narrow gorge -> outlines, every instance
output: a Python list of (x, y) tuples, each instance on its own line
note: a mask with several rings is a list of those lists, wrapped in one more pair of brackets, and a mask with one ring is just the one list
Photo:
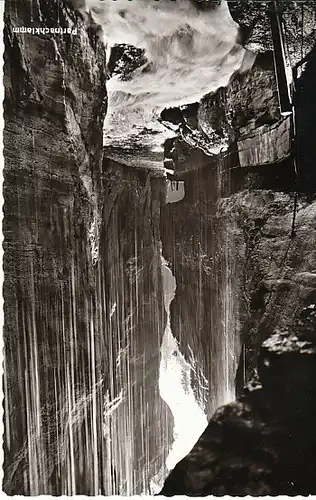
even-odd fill
[[(277, 2), (277, 15), (271, 2), (241, 1), (155, 0), (22, 0), (5, 4), (4, 52), (4, 278), (4, 468), (3, 491), (8, 495), (261, 495), (306, 495), (316, 492), (315, 435), (316, 220), (315, 129), (316, 103), (316, 2)], [(298, 75), (291, 83), (294, 113), (282, 113), (275, 46), (272, 30), (274, 15), (282, 20), (288, 74)], [(42, 28), (38, 33), (22, 31), (20, 27)]]

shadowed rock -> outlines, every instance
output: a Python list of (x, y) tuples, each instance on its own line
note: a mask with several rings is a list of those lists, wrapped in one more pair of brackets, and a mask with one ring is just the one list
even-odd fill
[(263, 345), (260, 353), (258, 370), (260, 379), (254, 380), (246, 387), (242, 396), (237, 402), (220, 408), (213, 417), (204, 433), (192, 450), (176, 467), (167, 479), (160, 494), (165, 496), (182, 495), (194, 496), (219, 495), (279, 495), (316, 494), (316, 464), (314, 458), (316, 435), (314, 422), (316, 413), (316, 381), (315, 304), (310, 304), (302, 313), (293, 332), (274, 333)]

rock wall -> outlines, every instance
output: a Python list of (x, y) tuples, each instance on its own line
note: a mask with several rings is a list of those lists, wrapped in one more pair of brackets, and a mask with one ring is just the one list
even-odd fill
[[(163, 468), (168, 442), (169, 412), (158, 394), (159, 351), (165, 322), (161, 285), (159, 219), (161, 183), (144, 172), (126, 173), (102, 160), (102, 127), (106, 109), (106, 50), (99, 38), (99, 29), (64, 1), (24, 0), (18, 3), (7, 1), (5, 9), (4, 195), (5, 201), (4, 239), (5, 361), (5, 397), (4, 490), (7, 494), (33, 495), (142, 493), (149, 491), (149, 479)], [(44, 33), (20, 33), (15, 29), (22, 26), (45, 27)], [(48, 29), (57, 27), (76, 29), (77, 33), (51, 34)]]
[[(65, 2), (35, 2), (25, 1), (18, 4), (7, 2), (5, 8), (4, 116), (5, 120), (4, 141), (5, 168), (4, 173), (4, 256), (5, 278), (4, 288), (5, 314), (4, 338), (5, 348), (5, 435), (4, 490), (9, 494), (56, 494), (95, 490), (95, 477), (102, 473), (100, 459), (93, 462), (92, 455), (102, 456), (102, 442), (95, 439), (102, 433), (102, 410), (95, 411), (95, 438), (90, 428), (85, 430), (85, 439), (91, 440), (91, 453), (82, 454), (84, 463), (75, 463), (74, 456), (85, 445), (80, 432), (71, 421), (82, 417), (79, 401), (86, 397), (89, 411), (93, 402), (102, 400), (101, 381), (105, 375), (104, 368), (99, 361), (89, 366), (88, 340), (91, 334), (91, 326), (86, 319), (95, 308), (95, 299), (91, 290), (96, 280), (89, 231), (99, 214), (99, 200), (93, 196), (93, 174), (101, 165), (101, 132), (106, 106), (105, 71), (105, 52), (95, 33), (86, 29), (82, 20)], [(78, 34), (24, 34), (15, 32), (15, 27), (41, 26), (78, 28)], [(103, 352), (98, 338), (92, 348), (98, 360)], [(89, 470), (79, 487), (79, 479), (84, 469)]]
[(201, 170), (194, 170), (183, 175), (185, 190), (184, 200), (164, 206), (161, 216), (161, 231), (163, 246), (163, 254), (171, 267), (177, 283), (175, 297), (171, 305), (171, 329), (180, 344), (180, 350), (194, 368), (191, 373), (192, 383), (199, 401), (204, 401), (204, 409), (209, 418), (218, 406), (234, 399), (235, 376), (237, 368), (240, 347), (239, 340), (239, 313), (236, 300), (240, 293), (240, 274), (238, 258), (242, 258), (242, 243), (234, 246), (235, 235), (222, 230), (221, 221), (216, 216), (216, 207), (220, 197), (222, 176), (218, 170), (213, 171), (207, 167)]
[[(285, 43), (288, 50), (289, 61), (292, 67), (306, 55), (314, 45), (316, 35), (315, 28), (316, 5), (314, 0), (307, 2), (301, 2), (278, 0), (277, 3), (279, 12), (282, 13), (284, 31), (285, 33)], [(272, 11), (272, 5), (264, 1), (248, 0), (232, 0), (228, 4), (232, 17), (240, 26), (240, 41), (250, 50), (256, 53), (262, 53), (272, 49), (272, 38), (269, 15)]]
[[(308, 62), (298, 82), (295, 100), (297, 115), (298, 134), (295, 145), (299, 174), (297, 179), (292, 158), (292, 119), (280, 116), (272, 53), (268, 52), (258, 55), (250, 70), (234, 75), (226, 88), (221, 88), (205, 97), (196, 106), (179, 111), (183, 120), (201, 133), (205, 143), (218, 144), (222, 141), (223, 148), (216, 154), (206, 154), (204, 148), (193, 148), (187, 139), (186, 125), (182, 126), (181, 135), (169, 148), (177, 151), (173, 159), (178, 179), (184, 180), (186, 196), (181, 203), (166, 208), (163, 242), (166, 253), (173, 263), (178, 283), (184, 283), (183, 273), (191, 273), (191, 277), (185, 280), (182, 302), (191, 301), (194, 295), (199, 303), (198, 294), (191, 294), (192, 283), (200, 283), (201, 271), (197, 256), (201, 251), (205, 262), (214, 262), (214, 268), (209, 263), (204, 278), (211, 288), (211, 275), (219, 288), (217, 295), (223, 294), (223, 283), (216, 279), (224, 261), (225, 249), (223, 241), (231, 239), (228, 245), (231, 259), (228, 265), (233, 278), (234, 309), (236, 314), (233, 338), (239, 338), (240, 333), (249, 329), (249, 325), (259, 313), (249, 308), (253, 294), (262, 293), (261, 270), (252, 268), (250, 247), (256, 251), (261, 243), (261, 228), (269, 218), (270, 207), (277, 223), (283, 228), (282, 240), (291, 242), (290, 250), (297, 256), (296, 265), (300, 266), (299, 248), (305, 240), (305, 236), (300, 240), (299, 231), (295, 232), (297, 239), (291, 243), (292, 226), (300, 223), (300, 217), (295, 218), (294, 205), (298, 212), (305, 206), (313, 221), (313, 210), (310, 196), (314, 189), (312, 161), (315, 155), (311, 132), (314, 106), (311, 87), (315, 77), (315, 58), (312, 51)], [(211, 306), (200, 313), (200, 321), (204, 325), (203, 342), (207, 344), (209, 336), (226, 317), (221, 306), (214, 324), (208, 317), (213, 303), (220, 304), (221, 299), (205, 291), (201, 299)], [(267, 259), (276, 259), (275, 273), (281, 262), (278, 249), (265, 246), (257, 261), (262, 263)], [(177, 332), (186, 331), (190, 318), (182, 319), (177, 309), (174, 314)], [(250, 356), (254, 363), (263, 338), (261, 333), (251, 333), (259, 341), (254, 356)], [(201, 352), (202, 366), (210, 366), (203, 358), (208, 349), (205, 345), (197, 348)], [(290, 308), (293, 312), (294, 296), (301, 294), (295, 289)], [(239, 202), (248, 206), (250, 213), (240, 208)], [(195, 306), (186, 313), (190, 317), (194, 316)], [(179, 336), (185, 344), (185, 335), (179, 332)], [(248, 276), (255, 276), (256, 283), (250, 280)], [(285, 260), (289, 253), (283, 247)], [(198, 325), (194, 324), (191, 331), (196, 331)], [(290, 273), (296, 273), (294, 264)], [(292, 315), (287, 309), (289, 322)], [(294, 195), (295, 191), (300, 193), (297, 199)], [(283, 218), (287, 212), (287, 223)]]
[(111, 377), (109, 384), (110, 400), (119, 402), (114, 411), (105, 409), (104, 420), (111, 462), (116, 471), (117, 491), (122, 495), (149, 493), (155, 482), (166, 474), (165, 467), (166, 459), (172, 439), (172, 420), (171, 413), (159, 394), (159, 378), (160, 350), (166, 322), (164, 303), (161, 262), (160, 223), (160, 207), (165, 197), (165, 180), (152, 171), (125, 167), (104, 158), (104, 170), (102, 178), (102, 191), (105, 201), (101, 228), (100, 279), (105, 301), (104, 338), (108, 362), (107, 370)]
[(226, 135), (228, 144), (228, 151), (231, 156), (237, 148), (237, 165), (234, 158), (232, 166), (252, 167), (280, 162), (291, 154), (291, 119), (281, 117), (278, 106), (278, 101), (274, 70), (273, 57), (271, 51), (256, 57), (254, 64), (250, 71), (235, 75), (227, 87), (219, 89), (215, 93), (205, 96), (200, 104), (198, 112), (198, 124), (209, 139), (214, 140), (214, 134), (221, 135)]
[[(161, 494), (165, 496), (180, 495), (194, 496), (221, 495), (240, 496), (286, 495), (290, 496), (316, 494), (314, 450), (316, 438), (313, 422), (315, 418), (315, 376), (316, 372), (315, 353), (315, 304), (311, 303), (302, 312), (291, 332), (285, 331), (275, 334), (262, 345), (258, 369), (260, 377), (246, 388), (243, 395), (237, 402), (224, 406), (217, 411), (206, 430), (191, 451), (176, 467), (166, 481)], [(314, 341), (307, 340), (311, 334)]]
[(223, 225), (226, 221), (226, 231), (239, 233), (241, 240), (246, 244), (242, 281), (243, 319), (240, 333), (243, 347), (237, 378), (238, 391), (256, 373), (257, 357), (262, 343), (275, 329), (286, 329), (290, 331), (301, 310), (312, 301), (315, 293), (314, 270), (315, 266), (314, 237), (313, 227), (315, 223), (315, 203), (301, 196), (298, 202), (295, 223), (295, 237), (292, 233), (293, 224), (294, 194), (268, 190), (254, 190), (241, 192), (221, 201), (219, 210), (224, 214)]
[[(226, 211), (233, 216), (235, 205), (232, 196), (249, 185), (260, 187), (260, 179), (255, 178), (258, 166), (267, 163), (273, 155), (269, 147), (275, 130), (283, 125), (278, 108), (278, 102), (272, 54), (259, 55), (249, 71), (234, 75), (228, 86), (205, 96), (199, 104), (191, 109), (190, 124), (194, 123), (192, 115), (196, 116), (196, 127), (204, 135), (204, 141), (217, 144), (222, 141), (223, 147), (217, 154), (207, 155), (204, 151), (190, 147), (185, 136), (174, 141), (173, 147), (177, 151), (175, 165), (177, 178), (184, 180), (186, 197), (179, 203), (167, 206), (163, 209), (161, 226), (164, 256), (171, 262), (177, 285), (176, 295), (171, 307), (172, 313), (172, 329), (188, 359), (193, 355), (202, 374), (193, 375), (195, 388), (207, 402), (206, 409), (209, 419), (220, 404), (233, 400), (235, 396), (235, 379), (241, 348), (240, 340), (246, 316), (246, 306), (244, 270), (247, 266), (247, 240), (238, 224), (227, 227), (226, 213), (219, 211), (223, 199), (231, 200), (232, 206)], [(281, 162), (288, 156), (290, 144), (286, 148), (277, 150), (276, 155)], [(204, 386), (202, 373), (210, 383), (208, 389), (198, 389)], [(262, 129), (269, 138), (265, 144), (262, 140)], [(256, 147), (257, 142), (264, 146), (259, 151)]]
[[(302, 342), (313, 342), (313, 326), (305, 333), (315, 301), (315, 258), (313, 229), (315, 225), (315, 141), (312, 133), (315, 113), (315, 57), (309, 60), (299, 82), (298, 100), (300, 179), (294, 178), (292, 161), (288, 158), (288, 127), (280, 118), (272, 60), (270, 53), (258, 56), (251, 70), (234, 76), (228, 87), (205, 97), (200, 104), (192, 106), (186, 122), (200, 133), (201, 144), (214, 142), (218, 152), (211, 157), (201, 147), (189, 146), (183, 135), (172, 144), (177, 176), (185, 182), (185, 199), (165, 206), (164, 180), (144, 169), (129, 169), (102, 156), (102, 128), (106, 107), (105, 49), (99, 38), (99, 28), (64, 1), (6, 3), (5, 22), (4, 184), (5, 346), (5, 396), (4, 491), (9, 495), (66, 494), (137, 494), (150, 492), (150, 481), (162, 477), (170, 441), (170, 414), (158, 393), (158, 372), (161, 343), (165, 325), (161, 269), (161, 247), (176, 279), (177, 289), (171, 308), (171, 328), (192, 368), (191, 382), (210, 419), (218, 405), (234, 399), (236, 373), (238, 390), (259, 371), (262, 384), (254, 403), (250, 395), (217, 413), (209, 427), (212, 436), (206, 447), (212, 458), (202, 455), (205, 470), (195, 458), (199, 477), (207, 475), (211, 479), (194, 486), (185, 460), (170, 477), (163, 493), (190, 492), (201, 494), (229, 492), (283, 493), (313, 491), (314, 468), (306, 463), (314, 438), (308, 443), (305, 433), (313, 414), (307, 400), (296, 402), (296, 407), (304, 407), (303, 417), (287, 416), (275, 406), (272, 389), (283, 365), (291, 388), (291, 398), (282, 395), (282, 383), (277, 386), (287, 409), (298, 386), (289, 361), (274, 368), (274, 345), (287, 353), (287, 340), (298, 361)], [(77, 30), (77, 34), (18, 33), (15, 28), (29, 25), (50, 28), (58, 25)], [(301, 426), (299, 458), (292, 453), (297, 441), (286, 447), (296, 425)], [(258, 363), (257, 358), (262, 341), (279, 329), (288, 333), (268, 343)], [(217, 464), (220, 481), (215, 484), (208, 468), (218, 456), (227, 458)], [(271, 437), (264, 460), (258, 451), (267, 434)], [(305, 456), (291, 486), (289, 470)], [(301, 382), (308, 385), (315, 366), (312, 362)], [(276, 438), (283, 426), (281, 453), (276, 451)], [(243, 484), (236, 483), (235, 470), (242, 471)], [(256, 455), (248, 453), (255, 439)], [(280, 141), (271, 154), (271, 144)], [(231, 448), (235, 435), (239, 444)]]
[[(239, 321), (232, 325), (235, 335), (241, 342), (239, 366), (236, 375), (237, 402), (223, 407), (216, 412), (205, 432), (190, 453), (176, 467), (166, 481), (160, 494), (168, 496), (179, 494), (193, 496), (218, 495), (281, 495), (310, 494), (316, 491), (314, 462), (312, 458), (315, 436), (313, 423), (316, 408), (314, 394), (315, 366), (315, 289), (314, 272), (316, 264), (314, 229), (316, 221), (314, 167), (316, 157), (312, 130), (315, 130), (315, 101), (312, 87), (315, 83), (315, 50), (309, 51), (316, 38), (307, 38), (305, 49), (310, 55), (298, 82), (295, 98), (298, 131), (295, 146), (299, 174), (295, 178), (293, 161), (283, 140), (271, 147), (276, 128), (288, 129), (280, 118), (271, 55), (264, 53), (247, 74), (235, 76), (227, 87), (205, 97), (199, 106), (197, 125), (210, 140), (224, 141), (226, 150), (208, 159), (204, 153), (199, 153), (197, 162), (190, 167), (190, 148), (180, 139), (174, 143), (179, 150), (177, 169), (179, 179), (184, 179), (186, 196), (181, 202), (186, 212), (186, 222), (180, 218), (176, 205), (171, 208), (173, 228), (164, 242), (173, 237), (175, 247), (179, 249), (173, 259), (176, 278), (185, 283), (181, 303), (191, 303), (199, 281), (200, 269), (197, 264), (189, 266), (183, 263), (188, 239), (184, 226), (197, 237), (196, 248), (207, 238), (213, 242), (204, 253), (204, 260), (223, 259), (225, 248), (221, 242), (224, 234), (229, 241), (230, 257), (229, 266), (235, 295), (233, 315)], [(202, 319), (205, 324), (203, 338), (199, 337), (198, 359), (205, 365), (206, 344), (214, 341), (214, 332), (207, 311), (214, 308), (213, 300), (220, 305), (219, 297), (206, 293)], [(205, 198), (213, 200), (208, 209), (196, 210)], [(181, 330), (188, 320), (182, 311), (182, 325), (177, 321), (179, 336), (182, 342)], [(181, 310), (176, 297), (174, 303), (175, 319)], [(245, 22), (246, 9), (240, 7), (240, 23)], [(224, 310), (219, 308), (218, 320), (225, 320)], [(270, 137), (267, 141), (261, 136), (262, 129)], [(210, 381), (216, 379), (216, 374), (210, 373)], [(244, 385), (251, 379), (251, 383), (243, 390)]]

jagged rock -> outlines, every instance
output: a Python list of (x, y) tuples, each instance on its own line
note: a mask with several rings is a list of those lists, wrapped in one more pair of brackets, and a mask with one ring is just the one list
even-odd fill
[(217, 7), (220, 4), (221, 0), (191, 0), (197, 7), (198, 9), (202, 10), (213, 9)]
[(119, 44), (112, 47), (108, 63), (108, 78), (112, 77), (117, 76), (122, 80), (128, 80), (132, 78), (131, 74), (132, 74), (134, 70), (146, 64), (147, 62), (144, 49), (140, 49), (130, 45), (123, 44)]
[(104, 354), (110, 361), (112, 380), (112, 398), (122, 396), (122, 401), (108, 423), (111, 430), (107, 444), (111, 451), (108, 457), (116, 471), (118, 492), (123, 495), (150, 493), (150, 481), (166, 476), (165, 467), (166, 458), (172, 438), (172, 418), (169, 409), (159, 395), (160, 348), (165, 327), (165, 313), (163, 299), (160, 248), (160, 211), (165, 187), (164, 178), (142, 168), (125, 167), (105, 158), (102, 179), (104, 200), (104, 216), (101, 227), (100, 277), (105, 286), (106, 310), (111, 312), (106, 318), (105, 332), (107, 342), (111, 342), (111, 347), (106, 349)]
[(164, 167), (168, 169), (174, 170), (174, 162), (172, 158), (165, 158), (164, 163)]
[[(221, 495), (243, 496), (316, 494), (316, 465), (313, 457), (316, 444), (316, 435), (314, 423), (316, 412), (316, 346), (314, 342), (299, 340), (294, 333), (285, 333), (272, 335), (263, 345), (259, 362), (260, 385), (258, 380), (248, 386), (238, 401), (219, 409), (211, 420), (207, 428), (191, 451), (175, 468), (167, 479), (160, 494), (166, 496), (181, 495), (194, 496)], [(304, 310), (312, 312), (314, 325), (314, 303)]]
[[(315, 266), (314, 249), (315, 242), (313, 228), (316, 215), (315, 202), (311, 203), (303, 197), (298, 199), (298, 210), (295, 220), (295, 236), (292, 238), (294, 195), (262, 190), (240, 192), (221, 201), (219, 207), (219, 216), (223, 217), (222, 223), (227, 225), (225, 230), (240, 235), (246, 247), (243, 251), (246, 256), (242, 281), (243, 294), (240, 303), (241, 326), (240, 335), (246, 349), (244, 359), (238, 373), (238, 382), (239, 388), (252, 375), (261, 343), (266, 339), (269, 331), (277, 329), (291, 331), (296, 327), (295, 319), (297, 310), (302, 308), (313, 299), (315, 287), (313, 272)], [(246, 374), (246, 379), (242, 374)]]
[[(190, 122), (181, 109), (166, 110), (162, 113), (163, 119), (180, 124), (184, 124), (182, 128), (182, 137), (174, 141), (178, 154), (177, 171), (181, 172), (208, 164), (215, 166), (222, 162), (226, 162), (227, 168), (248, 167), (269, 164), (281, 161), (289, 156), (291, 149), (290, 119), (283, 119), (280, 114), (272, 52), (267, 53), (258, 55), (251, 69), (234, 75), (226, 87), (222, 87), (207, 95), (196, 105), (190, 108)], [(189, 135), (196, 147), (194, 151), (188, 140), (184, 135)], [(189, 123), (191, 130), (185, 134), (185, 127)], [(200, 134), (200, 139), (193, 140), (196, 133)], [(193, 160), (191, 155), (200, 156)]]
[[(219, 352), (224, 338), (233, 353), (240, 358), (236, 384), (238, 394), (257, 369), (257, 358), (262, 343), (272, 331), (278, 328), (293, 330), (296, 312), (312, 299), (315, 289), (315, 202), (312, 194), (315, 190), (312, 164), (315, 159), (315, 147), (311, 135), (314, 112), (312, 85), (315, 85), (314, 57), (309, 62), (300, 82), (299, 126), (302, 130), (300, 141), (308, 141), (309, 147), (300, 150), (301, 181), (294, 214), (294, 189), (299, 187), (294, 182), (294, 168), (291, 159), (271, 164), (270, 148), (265, 148), (266, 166), (241, 168), (236, 152), (229, 150), (230, 155), (216, 155), (211, 158), (178, 140), (174, 142), (178, 152), (176, 171), (185, 186), (185, 198), (179, 203), (163, 208), (162, 231), (164, 254), (170, 263), (177, 282), (177, 292), (171, 307), (172, 329), (180, 343), (182, 352), (190, 359), (192, 349), (198, 365), (210, 383), (209, 393), (200, 389), (199, 375), (192, 373), (192, 383), (201, 398), (206, 397), (207, 414), (211, 416), (223, 392), (220, 362), (211, 352)], [(248, 74), (235, 77), (227, 89), (221, 89), (205, 99), (204, 117), (210, 128), (226, 133), (232, 145), (245, 133), (250, 134), (264, 126), (271, 128), (280, 123), (276, 90), (271, 55), (264, 55)], [(259, 95), (259, 80), (272, 90), (267, 96)], [(193, 348), (186, 343), (191, 331), (195, 332)], [(304, 127), (303, 116), (308, 116), (309, 128)], [(234, 378), (232, 367), (228, 386)], [(227, 336), (227, 322), (230, 326)]]
[[(237, 143), (240, 167), (262, 165), (282, 160), (289, 155), (290, 146), (289, 121), (285, 126), (280, 116), (272, 53), (266, 53), (257, 57), (252, 69), (243, 74), (238, 74), (234, 76), (228, 86), (204, 97), (199, 106), (198, 118), (199, 124), (205, 134), (209, 136), (209, 131), (213, 131), (220, 136), (225, 135), (229, 148), (233, 149)], [(278, 146), (277, 139), (278, 135), (282, 136), (282, 132), (288, 133)]]
[[(7, 2), (5, 8), (4, 129), (4, 262), (5, 272), (4, 295), (5, 393), (4, 492), (9, 495), (116, 494), (133, 494), (149, 492), (151, 478), (163, 470), (170, 439), (168, 433), (171, 420), (168, 409), (159, 396), (158, 379), (161, 340), (164, 332), (164, 314), (160, 262), (159, 214), (164, 191), (163, 179), (137, 168), (127, 172), (102, 160), (102, 128), (107, 105), (106, 92), (106, 55), (99, 31), (88, 16), (75, 12), (67, 1), (23, 0), (17, 3)], [(76, 27), (78, 34), (24, 34), (14, 32), (16, 26)], [(141, 315), (134, 311), (137, 304)]]
[[(292, 67), (310, 51), (314, 45), (316, 37), (315, 22), (316, 5), (314, 1), (307, 2), (284, 1), (280, 0), (277, 3), (283, 18), (283, 28), (285, 36), (285, 44), (290, 61)], [(241, 31), (241, 42), (248, 49), (258, 53), (264, 52), (272, 49), (272, 39), (270, 21), (269, 16), (272, 9), (272, 2), (252, 0), (231, 0), (228, 4), (232, 17), (240, 25)]]
[[(66, 433), (67, 411), (64, 402), (66, 387), (66, 372), (75, 363), (82, 372), (73, 378), (72, 408), (75, 413), (79, 399), (86, 396), (86, 406), (91, 409), (91, 392), (98, 399), (103, 397), (103, 389), (93, 384), (88, 374), (88, 355), (86, 337), (89, 327), (86, 316), (92, 296), (91, 287), (95, 285), (94, 256), (98, 254), (98, 233), (102, 202), (93, 189), (98, 182), (96, 174), (101, 164), (102, 125), (106, 110), (105, 63), (104, 47), (93, 28), (87, 29), (81, 16), (64, 1), (50, 2), (25, 0), (17, 4), (7, 3), (5, 7), (4, 102), (5, 127), (4, 132), (4, 255), (5, 277), (4, 287), (5, 315), (4, 333), (6, 368), (6, 395), (4, 473), (3, 490), (10, 495), (58, 494), (71, 491), (71, 486), (62, 483), (61, 469), (68, 470), (65, 460), (70, 444), (63, 444), (62, 432)], [(91, 472), (83, 477), (78, 463), (73, 472), (77, 482), (76, 491), (93, 492), (93, 469), (98, 475), (100, 464), (93, 465), (87, 453), (84, 458), (84, 467)], [(21, 26), (77, 27), (77, 34), (29, 34), (15, 33), (13, 28)], [(74, 449), (80, 450), (79, 435), (74, 429)], [(102, 433), (101, 409), (97, 417), (97, 432)], [(105, 373), (99, 364), (95, 377), (99, 381)], [(75, 350), (71, 334), (73, 330), (78, 337)], [(102, 455), (101, 440), (94, 451)], [(57, 396), (57, 379), (63, 387)]]
[[(191, 145), (213, 157), (215, 164), (224, 161), (227, 155), (231, 156), (231, 167), (237, 167), (236, 163), (243, 167), (272, 164), (281, 161), (290, 156), (291, 146), (290, 117), (285, 119), (280, 115), (271, 41), (269, 35), (270, 31), (268, 13), (270, 8), (267, 2), (230, 2), (229, 6), (233, 17), (243, 28), (259, 30), (254, 37), (263, 45), (258, 54), (252, 67), (233, 76), (227, 87), (221, 88), (205, 96), (196, 107), (197, 112), (192, 128), (202, 132), (202, 141), (192, 139)], [(287, 46), (290, 56), (289, 62), (292, 68), (301, 59), (312, 51), (316, 38), (314, 18), (316, 14), (316, 5), (312, 2), (302, 7), (290, 2), (286, 4), (280, 2), (286, 32)], [(181, 172), (193, 165), (199, 168), (207, 163), (203, 154), (195, 152), (188, 153), (186, 143), (190, 142), (179, 138), (175, 141), (179, 158), (178, 171)], [(184, 123), (185, 119), (179, 109), (177, 123)], [(303, 11), (304, 28), (301, 34), (300, 26)], [(301, 79), (306, 87), (307, 78), (303, 74)], [(164, 110), (165, 115), (170, 115), (171, 110)], [(311, 72), (312, 61), (307, 70)], [(308, 113), (308, 105), (304, 111)], [(188, 135), (192, 137), (192, 129)], [(298, 31), (302, 36), (298, 38)]]
[(311, 193), (315, 193), (316, 189), (316, 174), (315, 170), (316, 144), (314, 131), (315, 127), (316, 105), (316, 96), (314, 90), (316, 79), (316, 42), (314, 48), (311, 52), (308, 61), (305, 65), (305, 69), (298, 82), (296, 98), (296, 102), (298, 117), (298, 138), (297, 147), (299, 174), (299, 189)]
[(302, 310), (300, 317), (293, 323), (293, 331), (279, 331), (264, 342), (260, 354), (258, 365), (258, 373), (263, 386), (271, 395), (271, 404), (275, 413), (295, 413), (299, 416), (315, 412), (316, 376), (316, 315), (315, 304), (310, 304)]
[(178, 108), (166, 108), (161, 112), (160, 116), (163, 121), (166, 121), (177, 125), (185, 123), (189, 124), (192, 127), (197, 128), (198, 123), (197, 122), (197, 112), (199, 107), (198, 103), (193, 103), (181, 106)]
[[(106, 56), (91, 16), (75, 13), (65, 1), (25, 0), (6, 4), (5, 27), (5, 202), (4, 241), (6, 277), (4, 288), (5, 310), (5, 442), (4, 489), (7, 494), (129, 494), (149, 491), (148, 477), (161, 478), (169, 442), (170, 416), (158, 393), (159, 349), (165, 321), (161, 288), (159, 215), (164, 194), (159, 173), (136, 169), (131, 172), (110, 161), (102, 161), (102, 128), (106, 105)], [(306, 304), (314, 294), (315, 270), (314, 240), (315, 204), (305, 197), (307, 179), (298, 198), (295, 240), (291, 241), (293, 196), (285, 193), (291, 186), (291, 164), (271, 165), (264, 170), (248, 168), (232, 172), (228, 169), (240, 166), (235, 142), (276, 126), (279, 120), (275, 82), (269, 56), (260, 56), (251, 71), (234, 77), (229, 87), (207, 97), (198, 110), (196, 104), (181, 109), (182, 115), (203, 138), (229, 148), (230, 160), (219, 154), (212, 159), (200, 149), (186, 148), (185, 153), (191, 162), (185, 177), (185, 199), (162, 210), (162, 236), (165, 254), (171, 262), (177, 281), (177, 295), (171, 307), (172, 329), (195, 370), (193, 388), (209, 415), (228, 398), (233, 399), (241, 331), (247, 367), (240, 363), (240, 385), (257, 366), (256, 357), (261, 342), (275, 326), (293, 327), (296, 309)], [(291, 440), (295, 428), (280, 411), (277, 426), (269, 426), (274, 414), (270, 392), (256, 384), (249, 398), (220, 410), (211, 426), (210, 442), (218, 443), (216, 492), (310, 492), (314, 462), (309, 456), (314, 441), (303, 438), (310, 412), (305, 410), (297, 427), (304, 433)], [(71, 37), (17, 35), (12, 27), (31, 24), (54, 26), (58, 22), (78, 27), (78, 35)], [(128, 67), (128, 74), (144, 62), (142, 53), (135, 49), (136, 62), (123, 49), (121, 54)], [(265, 344), (264, 359), (278, 376), (280, 364)], [(301, 115), (312, 125), (312, 109), (306, 96)], [(273, 380), (264, 363), (259, 370), (267, 389)], [(301, 93), (313, 89), (309, 63)], [(304, 151), (314, 151), (315, 139), (303, 134)], [(305, 179), (313, 178), (312, 154), (305, 168)], [(171, 146), (173, 160), (181, 166), (183, 148), (178, 152)], [(221, 447), (222, 431), (230, 439), (223, 455)], [(145, 445), (137, 439), (145, 427)], [(235, 438), (241, 447), (242, 458), (234, 447)], [(210, 487), (208, 469), (204, 492)], [(199, 486), (188, 484), (188, 491), (196, 491)], [(281, 441), (281, 455), (273, 446)], [(302, 330), (312, 320), (302, 319)], [(95, 427), (85, 426), (88, 416)], [(211, 385), (205, 390), (205, 373)], [(279, 346), (279, 336), (270, 342)], [(292, 452), (297, 445), (299, 460)], [(244, 190), (255, 186), (260, 192)], [(39, 68), (45, 67), (45, 79)], [(116, 60), (113, 69), (119, 73)]]

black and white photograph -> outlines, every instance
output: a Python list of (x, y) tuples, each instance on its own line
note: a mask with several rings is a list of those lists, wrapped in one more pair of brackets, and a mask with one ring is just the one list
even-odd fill
[(316, 0), (1, 0), (3, 37), (2, 302), (2, 494), (9, 496), (188, 496), (316, 496)]

